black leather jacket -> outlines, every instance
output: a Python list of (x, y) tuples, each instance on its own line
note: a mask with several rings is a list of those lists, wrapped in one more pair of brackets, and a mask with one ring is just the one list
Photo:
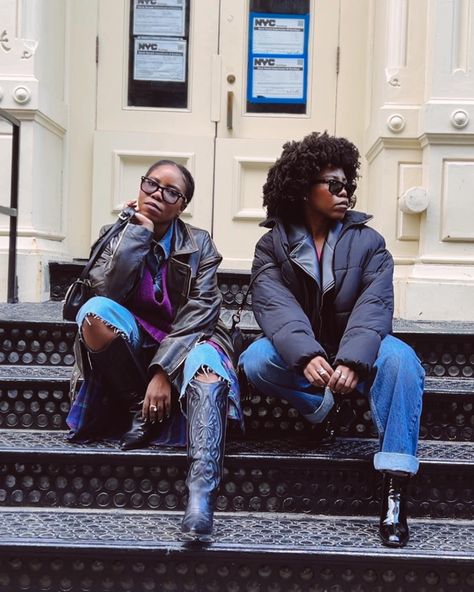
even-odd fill
[[(231, 359), (233, 353), (231, 340), (223, 322), (219, 320), (222, 297), (217, 284), (217, 268), (222, 259), (207, 231), (198, 229), (177, 219), (168, 266), (167, 285), (170, 298), (175, 315), (170, 332), (158, 347), (149, 368), (160, 366), (173, 382), (179, 374), (182, 364), (190, 350), (199, 342), (210, 338), (224, 349)], [(111, 240), (90, 272), (90, 277), (94, 294), (108, 297), (125, 306), (139, 285), (147, 254), (152, 244), (153, 233), (139, 225), (128, 223), (122, 232)], [(101, 232), (105, 232), (108, 227), (104, 227)]]

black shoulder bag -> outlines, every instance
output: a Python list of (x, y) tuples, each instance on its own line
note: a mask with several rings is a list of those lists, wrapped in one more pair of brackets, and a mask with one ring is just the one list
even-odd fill
[(67, 291), (63, 303), (62, 314), (64, 320), (74, 322), (79, 310), (86, 301), (93, 295), (91, 289), (91, 284), (88, 276), (91, 269), (111, 239), (119, 233), (125, 226), (135, 213), (134, 208), (128, 207), (121, 212), (117, 220), (94, 244), (91, 248), (91, 252), (88, 261), (80, 275), (70, 286)]
[(279, 267), (273, 263), (267, 263), (262, 266), (255, 274), (250, 281), (242, 302), (236, 312), (232, 316), (232, 323), (230, 333), (233, 344), (234, 352), (234, 358), (237, 363), (240, 356), (248, 344), (239, 326), (241, 320), (241, 316), (251, 290), (252, 285), (258, 276), (264, 271), (272, 267)]

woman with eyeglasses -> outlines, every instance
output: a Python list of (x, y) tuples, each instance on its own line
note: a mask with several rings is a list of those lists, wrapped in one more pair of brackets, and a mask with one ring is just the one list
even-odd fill
[(257, 243), (252, 270), (253, 279), (252, 302), (255, 317), (264, 334), (241, 355), (240, 364), (249, 380), (262, 393), (285, 399), (310, 422), (316, 424), (333, 421), (335, 412), (334, 400), (358, 390), (369, 397), (372, 416), (380, 437), (380, 448), (374, 458), (374, 467), (384, 474), (379, 533), (384, 545), (400, 548), (407, 543), (409, 536), (406, 514), (406, 486), (409, 477), (417, 472), (419, 464), (416, 454), (424, 383), (424, 370), (411, 347), (391, 335), (393, 310), (393, 262), (381, 235), (367, 225), (372, 216), (354, 210), (356, 181), (360, 164), (358, 149), (348, 140), (314, 132), (301, 140), (285, 144), (281, 156), (270, 170), (263, 191), (268, 218), (262, 225), (270, 230)]
[(151, 166), (141, 180), (138, 201), (127, 204), (135, 208), (134, 214), (122, 232), (112, 239), (90, 273), (94, 297), (84, 304), (77, 316), (80, 338), (77, 358), (86, 378), (69, 412), (70, 441), (93, 440), (112, 435), (120, 437), (120, 447), (125, 450), (143, 447), (151, 442), (168, 445), (187, 445), (189, 468), (187, 479), (188, 503), (182, 526), (184, 540), (210, 541), (213, 528), (213, 504), (221, 477), (227, 417), (242, 422), (237, 378), (231, 360), (233, 353), (231, 339), (219, 318), (221, 299), (216, 273), (221, 257), (207, 232), (184, 223), (179, 217), (194, 196), (194, 179), (184, 166), (169, 160), (161, 160)]

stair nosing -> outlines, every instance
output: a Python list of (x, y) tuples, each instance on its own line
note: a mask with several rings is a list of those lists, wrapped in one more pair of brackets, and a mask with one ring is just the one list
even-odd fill
[[(93, 444), (70, 444), (62, 440), (68, 432), (57, 430), (7, 430), (1, 429), (0, 434), (8, 434), (13, 446), (0, 445), (0, 453), (4, 461), (19, 457), (29, 460), (51, 458), (61, 459), (61, 463), (73, 458), (91, 459), (96, 461), (125, 459), (149, 463), (158, 457), (183, 460), (187, 457), (184, 448), (158, 447), (126, 451), (120, 450), (117, 444), (107, 443), (103, 449)], [(295, 463), (310, 463), (346, 465), (370, 464), (377, 447), (377, 439), (338, 438), (335, 445), (307, 450), (278, 451), (278, 439), (267, 440), (260, 450), (245, 450), (245, 440), (240, 450), (238, 441), (231, 442), (238, 450), (226, 451), (225, 459), (229, 461), (239, 460), (244, 463), (255, 461), (265, 461), (273, 464), (281, 461)], [(442, 456), (423, 458), (423, 449), (438, 441), (420, 441), (419, 446), (420, 467), (434, 466), (463, 467), (474, 467), (474, 442), (452, 442), (440, 441), (440, 447), (453, 449), (454, 457), (447, 458)], [(57, 440), (58, 446), (40, 448), (33, 445), (19, 448), (14, 436), (23, 434), (36, 434), (39, 440), (46, 435)], [(331, 451), (337, 452), (338, 442), (341, 446), (345, 443), (361, 446), (362, 454), (350, 456), (331, 456)], [(472, 450), (472, 457), (468, 459), (456, 459), (456, 450)], [(374, 447), (366, 453), (364, 449)], [(275, 451), (269, 450), (275, 445)]]
[[(51, 534), (43, 539), (26, 538), (22, 540), (13, 536), (0, 535), (0, 553), (14, 549), (49, 549), (62, 550), (66, 553), (73, 549), (134, 554), (139, 553), (165, 553), (178, 552), (182, 555), (187, 552), (195, 554), (220, 553), (237, 553), (254, 557), (260, 554), (303, 556), (332, 558), (343, 557), (348, 558), (369, 557), (375, 560), (387, 560), (420, 561), (436, 559), (440, 561), (473, 562), (474, 550), (461, 552), (450, 549), (444, 550), (438, 546), (431, 550), (416, 548), (417, 537), (422, 537), (422, 529), (435, 528), (438, 533), (452, 523), (448, 520), (432, 519), (410, 519), (412, 539), (408, 546), (402, 549), (387, 549), (378, 542), (376, 535), (378, 519), (370, 516), (340, 516), (309, 515), (277, 513), (263, 515), (253, 512), (243, 512), (236, 515), (230, 512), (220, 512), (215, 515), (216, 533), (214, 542), (203, 546), (189, 545), (178, 540), (177, 531), (182, 512), (170, 511), (164, 515), (151, 511), (123, 510), (84, 510), (29, 508), (0, 508), (0, 518), (12, 520), (24, 514), (26, 521), (30, 515), (56, 521), (57, 527), (61, 523), (61, 532), (66, 515), (77, 522), (77, 526), (81, 526), (81, 516), (85, 521), (93, 519), (97, 524), (112, 518), (119, 536), (120, 526), (130, 518), (136, 524), (151, 518), (155, 521), (152, 531), (157, 533), (156, 538), (148, 541), (118, 538), (88, 540)], [(257, 537), (250, 541), (236, 542), (226, 541), (225, 535), (219, 538), (219, 527), (224, 525), (226, 521), (235, 522), (240, 525), (239, 534), (243, 533), (252, 519), (266, 525), (277, 524), (286, 520), (296, 527), (314, 528), (314, 541), (318, 540), (319, 530), (323, 524), (340, 531), (348, 524), (358, 523), (365, 534), (370, 529), (364, 546), (341, 545), (340, 547), (316, 543), (305, 545), (292, 542), (289, 537), (279, 542), (259, 542)], [(169, 533), (168, 540), (159, 539), (161, 527), (171, 524), (175, 532)], [(456, 520), (456, 527), (474, 528), (472, 520)], [(96, 519), (102, 516), (102, 521)]]

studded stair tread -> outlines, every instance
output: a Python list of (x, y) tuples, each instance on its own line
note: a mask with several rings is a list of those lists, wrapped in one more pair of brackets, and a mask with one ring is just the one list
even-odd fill
[[(158, 453), (161, 457), (185, 458), (185, 449), (155, 446), (131, 451), (121, 451), (117, 442), (107, 441), (85, 444), (69, 443), (64, 440), (66, 432), (58, 431), (16, 430), (0, 430), (0, 457), (5, 461), (20, 455), (22, 460), (31, 460), (36, 457), (43, 460), (47, 457), (65, 457), (65, 459), (78, 459), (105, 458), (109, 460), (113, 457), (137, 462), (155, 458)], [(226, 448), (226, 458), (257, 459), (270, 462), (293, 461), (319, 461), (369, 462), (378, 449), (378, 440), (366, 439), (338, 438), (335, 443), (329, 446), (314, 447), (310, 445), (293, 441), (275, 440), (256, 442), (249, 441), (237, 442), (228, 442)], [(421, 441), (419, 445), (419, 456), (421, 464), (474, 466), (474, 442), (451, 442)]]
[(429, 559), (472, 562), (474, 551), (474, 522), (459, 520), (455, 523), (441, 520), (411, 520), (411, 541), (404, 549), (386, 549), (380, 543), (377, 532), (377, 520), (373, 518), (353, 517), (300, 516), (296, 515), (242, 513), (238, 515), (219, 513), (215, 517), (216, 541), (204, 548), (179, 542), (180, 513), (169, 513), (162, 515), (152, 511), (124, 511), (42, 510), (0, 508), (0, 552), (52, 549), (57, 554), (68, 549), (97, 551), (101, 553), (125, 550), (129, 553), (156, 553), (187, 552), (203, 555), (212, 552), (265, 553), (279, 554), (298, 553), (315, 557), (344, 555), (379, 558)]
[[(72, 366), (8, 365), (0, 365), (0, 382), (32, 382), (44, 383), (48, 382), (63, 383), (67, 383), (71, 376), (72, 370)], [(425, 394), (458, 395), (474, 395), (474, 378), (434, 377), (430, 376), (425, 378)]]

